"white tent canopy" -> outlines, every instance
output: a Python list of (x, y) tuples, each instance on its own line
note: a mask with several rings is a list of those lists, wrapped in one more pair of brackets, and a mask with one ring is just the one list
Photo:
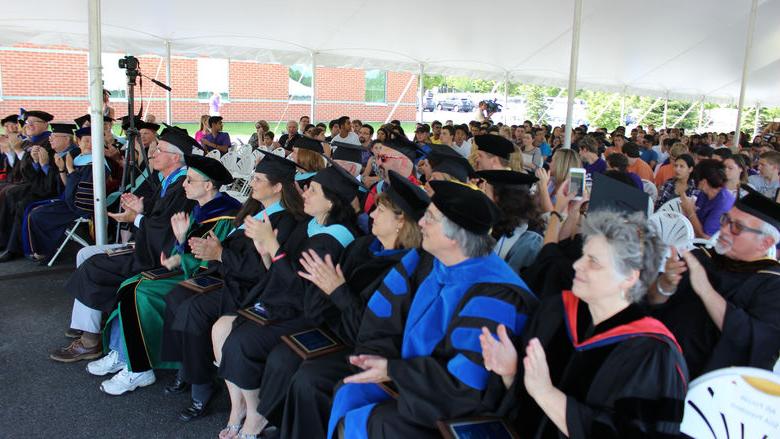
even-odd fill
[[(103, 51), (166, 56), (166, 42), (170, 42), (174, 55), (207, 56), (287, 64), (309, 64), (313, 52), (318, 65), (371, 68), (419, 72), (422, 64), (427, 74), (458, 74), (502, 80), (508, 76), (511, 80), (558, 86), (567, 85), (574, 1), (569, 0), (472, 2), (432, 0), (387, 2), (348, 0), (324, 3), (304, 0), (293, 2), (275, 0), (254, 2), (229, 0), (216, 3), (202, 0), (134, 1), (129, 11), (125, 2), (106, 0), (102, 1)], [(583, 6), (577, 88), (682, 99), (737, 103), (751, 0), (587, 0)], [(22, 2), (8, 2), (0, 19), (0, 44), (30, 43), (88, 48), (87, 0), (38, 0), (33, 7)], [(759, 3), (745, 105), (780, 106), (780, 0), (764, 0)]]

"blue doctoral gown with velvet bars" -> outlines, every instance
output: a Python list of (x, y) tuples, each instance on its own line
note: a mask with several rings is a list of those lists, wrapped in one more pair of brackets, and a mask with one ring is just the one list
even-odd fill
[(28, 206), (23, 225), (23, 248), (25, 255), (36, 254), (46, 256), (51, 256), (63, 238), (68, 227), (78, 218), (84, 218), (91, 217), (93, 212), (93, 190), (91, 157), (81, 155), (75, 159), (75, 164), (81, 164), (76, 166), (74, 172), (68, 174), (63, 190), (59, 198), (36, 202)]
[[(499, 377), (485, 370), (479, 340), (482, 326), (487, 326), (494, 334), (498, 324), (504, 324), (512, 335), (522, 334), (526, 320), (536, 306), (537, 300), (517, 274), (499, 256), (492, 254), (470, 259), (448, 267), (436, 260), (427, 268), (417, 267), (429, 271), (415, 292), (408, 291), (408, 282), (393, 269), (385, 278), (384, 283), (393, 297), (388, 298), (378, 290), (368, 303), (367, 318), (387, 319), (389, 326), (393, 325), (395, 305), (391, 302), (414, 295), (405, 320), (400, 357), (388, 358), (388, 375), (399, 393), (395, 400), (377, 384), (344, 384), (335, 393), (327, 435), (332, 438), (339, 422), (343, 420), (346, 438), (403, 437), (436, 435), (436, 421), (493, 413), (505, 391)], [(419, 257), (413, 250), (401, 262), (407, 270), (417, 264), (403, 263)]]

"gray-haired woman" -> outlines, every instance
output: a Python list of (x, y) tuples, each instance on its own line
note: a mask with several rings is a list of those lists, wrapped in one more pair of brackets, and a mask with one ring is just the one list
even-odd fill
[[(511, 340), (505, 328), (498, 327), (498, 341), (484, 328), (480, 338), (486, 368), (498, 374), (510, 390), (505, 401), (506, 411), (515, 418), (522, 437), (664, 437), (678, 434), (686, 391), (687, 371), (682, 354), (673, 336), (663, 324), (647, 316), (637, 304), (657, 274), (664, 246), (641, 214), (628, 215), (610, 211), (601, 211), (590, 214), (582, 225), (585, 242), (582, 257), (574, 263), (575, 274), (572, 291), (563, 291), (561, 295), (544, 299), (521, 340)], [(518, 361), (517, 352), (522, 349), (526, 352), (522, 363)]]

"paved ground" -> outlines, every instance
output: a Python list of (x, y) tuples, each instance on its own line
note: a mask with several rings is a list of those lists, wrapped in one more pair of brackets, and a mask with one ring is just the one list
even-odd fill
[(65, 365), (48, 360), (48, 352), (69, 342), (62, 334), (69, 321), (72, 298), (62, 287), (73, 268), (75, 249), (70, 249), (54, 268), (40, 267), (26, 260), (18, 260), (0, 265), (0, 438), (214, 438), (227, 418), (228, 400), (224, 391), (219, 394), (207, 417), (190, 423), (179, 422), (176, 415), (188, 402), (187, 395), (165, 396), (162, 388), (172, 378), (172, 373), (158, 373), (157, 383), (124, 396), (112, 397), (98, 391), (102, 379), (86, 374), (84, 362)]

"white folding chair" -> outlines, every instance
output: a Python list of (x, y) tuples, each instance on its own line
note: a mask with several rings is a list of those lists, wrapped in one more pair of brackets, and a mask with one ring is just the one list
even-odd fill
[(656, 212), (662, 212), (669, 211), (673, 212), (682, 213), (681, 201), (679, 196), (668, 201), (659, 207)]
[(207, 157), (219, 160), (221, 156), (221, 154), (219, 150), (214, 149), (214, 150), (209, 151), (206, 155), (206, 157)]
[(744, 367), (734, 367), (717, 370), (706, 374), (691, 382), (686, 397), (683, 419), (680, 428), (681, 432), (691, 437), (720, 439), (730, 437), (753, 438), (780, 437), (780, 425), (777, 421), (777, 411), (780, 406), (780, 376), (763, 369)]
[(688, 219), (681, 213), (670, 211), (660, 211), (650, 216), (648, 220), (650, 224), (654, 225), (661, 241), (667, 245), (682, 248), (686, 247), (695, 239), (695, 233), (692, 225)]
[(83, 247), (90, 245), (87, 241), (75, 233), (78, 228), (81, 224), (89, 224), (91, 220), (87, 218), (78, 218), (73, 222), (73, 226), (67, 230), (65, 238), (55, 253), (48, 262), (47, 266), (51, 267), (54, 263), (68, 242), (72, 240), (76, 242)]
[(649, 195), (654, 204), (657, 199), (658, 195), (658, 191), (657, 188), (653, 182), (646, 180), (642, 179), (643, 189), (644, 192)]
[(204, 154), (203, 150), (199, 148), (193, 148), (192, 151), (192, 155), (203, 156)]

